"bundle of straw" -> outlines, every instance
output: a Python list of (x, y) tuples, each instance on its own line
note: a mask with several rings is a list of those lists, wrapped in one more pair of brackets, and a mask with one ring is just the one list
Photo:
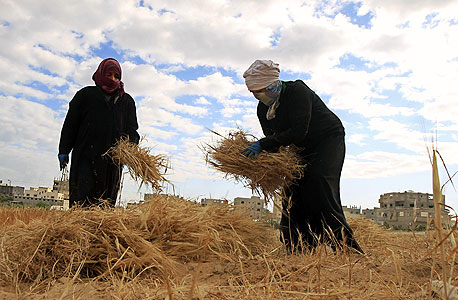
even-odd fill
[(228, 137), (224, 137), (213, 131), (212, 132), (223, 138), (213, 146), (208, 144), (203, 147), (205, 154), (206, 162), (215, 169), (224, 173), (226, 179), (233, 179), (249, 187), (260, 195), (263, 193), (266, 199), (273, 199), (276, 193), (284, 187), (289, 185), (302, 176), (305, 165), (301, 163), (300, 158), (297, 153), (298, 149), (294, 146), (280, 147), (278, 152), (271, 153), (266, 151), (262, 151), (257, 158), (247, 158), (240, 152), (252, 143), (254, 136), (248, 134), (239, 129), (229, 133)]
[(126, 210), (120, 208), (109, 210), (97, 208), (90, 210), (46, 211), (48, 215), (37, 214), (35, 209), (27, 210), (20, 214), (6, 208), (0, 209), (4, 217), (11, 211), (10, 220), (16, 220), (0, 230), (0, 283), (17, 282), (39, 282), (64, 276), (71, 277), (107, 278), (114, 274), (125, 273), (132, 278), (148, 274), (157, 278), (170, 275), (185, 261), (208, 259), (236, 261), (241, 257), (257, 255), (270, 240), (271, 230), (261, 223), (252, 221), (245, 211), (227, 206), (219, 206), (203, 207), (197, 204), (180, 198), (161, 195), (157, 195), (149, 201), (135, 208)]
[(119, 140), (115, 146), (109, 149), (105, 155), (109, 155), (113, 161), (121, 166), (125, 165), (128, 169), (128, 172), (135, 181), (140, 182), (140, 187), (144, 184), (150, 184), (152, 189), (155, 191), (161, 191), (163, 183), (168, 181), (164, 176), (169, 168), (169, 160), (163, 155), (152, 155), (149, 148), (142, 147), (136, 144), (130, 143), (128, 139), (123, 139)]

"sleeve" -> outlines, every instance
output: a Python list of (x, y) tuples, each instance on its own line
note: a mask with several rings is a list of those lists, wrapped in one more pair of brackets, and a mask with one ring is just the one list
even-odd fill
[(59, 154), (69, 154), (72, 149), (74, 148), (77, 136), (81, 121), (81, 110), (82, 92), (78, 91), (70, 102), (68, 111), (62, 127), (59, 145)]
[(139, 126), (138, 126), (136, 110), (135, 102), (133, 98), (129, 97), (129, 107), (127, 115), (126, 132), (129, 138), (129, 141), (133, 143), (138, 144), (139, 143), (140, 137), (137, 131)]
[(272, 135), (266, 135), (266, 137), (260, 140), (261, 146), (267, 150), (281, 146), (286, 146), (291, 144), (302, 145), (307, 136), (311, 118), (314, 93), (303, 84), (294, 86), (283, 104), (287, 105), (286, 112), (288, 116), (286, 119), (288, 123), (287, 129)]

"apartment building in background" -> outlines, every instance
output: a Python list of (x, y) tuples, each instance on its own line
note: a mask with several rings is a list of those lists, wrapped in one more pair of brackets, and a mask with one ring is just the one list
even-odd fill
[[(410, 190), (403, 192), (397, 192), (387, 193), (380, 195), (378, 208), (368, 209), (362, 209), (362, 215), (363, 217), (374, 220), (376, 223), (392, 227), (396, 227), (402, 229), (410, 229), (414, 226), (417, 228), (426, 227), (429, 220), (434, 219), (434, 202), (432, 194), (416, 192)], [(440, 209), (444, 221), (448, 220), (449, 211), (442, 205)], [(442, 195), (442, 203), (445, 203), (445, 197)]]
[(282, 198), (280, 195), (276, 194), (273, 199), (272, 216), (272, 221), (275, 223), (279, 224), (280, 222), (281, 221), (283, 208), (282, 207)]
[(226, 205), (228, 204), (228, 200), (224, 199), (220, 199), (206, 198), (202, 198), (200, 202), (200, 203), (202, 206), (217, 205)]
[(342, 206), (344, 214), (346, 218), (353, 217), (362, 217), (361, 211), (361, 207), (356, 206), (352, 206), (346, 207), (348, 206)]
[(17, 195), (23, 195), (25, 188), (21, 186), (14, 186), (6, 184), (0, 183), (0, 195), (4, 196), (8, 196), (13, 197)]
[(234, 206), (243, 207), (248, 210), (250, 216), (251, 218), (260, 220), (263, 219), (269, 219), (271, 218), (271, 214), (269, 210), (267, 209), (265, 205), (265, 201), (258, 196), (251, 196), (250, 198), (238, 197), (234, 198)]
[(32, 206), (36, 206), (42, 204), (50, 206), (54, 209), (69, 209), (69, 199), (68, 180), (62, 180), (54, 179), (53, 188), (45, 187), (30, 187), (28, 190), (21, 186), (15, 186), (0, 184), (0, 194), (10, 196), (9, 201), (11, 204)]

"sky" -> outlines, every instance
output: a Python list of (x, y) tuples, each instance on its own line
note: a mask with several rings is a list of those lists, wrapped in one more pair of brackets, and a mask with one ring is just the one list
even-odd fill
[[(224, 134), (238, 127), (261, 138), (262, 134), (256, 115), (257, 100), (247, 90), (242, 75), (255, 59), (270, 59), (280, 65), (280, 80), (303, 80), (340, 118), (345, 126), (347, 151), (341, 181), (342, 205), (366, 208), (378, 207), (379, 196), (384, 193), (412, 191), (432, 193), (431, 167), (427, 149), (435, 143), (451, 175), (458, 171), (458, 2), (442, 0), (283, 1), (216, 0), (118, 1), (0, 0), (0, 180), (27, 187), (52, 186), (52, 179), (61, 177), (57, 158), (58, 140), (69, 102), (78, 90), (93, 83), (91, 76), (103, 58), (114, 57), (122, 64), (124, 88), (136, 101), (140, 135), (145, 137), (142, 146), (151, 148), (153, 154), (165, 154), (172, 164), (167, 176), (171, 184), (164, 190), (189, 199), (251, 197), (251, 190), (229, 180), (206, 165), (201, 146), (218, 140), (208, 129)], [(122, 200), (140, 200), (149, 189), (141, 188), (126, 175), (122, 192)], [(446, 204), (458, 208), (458, 192), (448, 183), (444, 188)], [(442, 184), (448, 181), (443, 167), (440, 172)]]

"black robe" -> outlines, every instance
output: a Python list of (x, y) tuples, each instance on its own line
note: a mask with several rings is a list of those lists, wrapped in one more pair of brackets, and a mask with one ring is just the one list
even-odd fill
[(71, 161), (69, 193), (70, 191), (70, 207), (76, 204), (84, 206), (97, 204), (97, 199), (106, 199), (114, 207), (119, 187), (121, 170), (118, 165), (114, 164), (108, 156), (101, 156), (122, 137), (128, 137), (131, 143), (139, 143), (139, 138), (135, 102), (129, 94), (125, 94), (114, 101), (117, 95), (107, 98), (100, 88), (96, 86), (88, 86), (78, 91), (70, 102), (68, 111), (62, 128), (59, 146), (59, 154), (69, 154), (72, 150)]
[[(266, 115), (268, 107), (261, 102), (257, 105), (257, 113), (261, 126), (266, 137), (259, 140), (263, 149), (273, 151), (279, 147), (293, 144), (304, 149), (300, 153), (301, 158), (307, 165), (304, 176), (295, 183), (285, 189), (287, 198), (283, 202), (284, 213), (281, 221), (282, 239), (289, 249), (303, 245), (311, 249), (319, 242), (329, 242), (329, 238), (337, 240), (337, 245), (341, 246), (343, 239), (350, 246), (362, 252), (355, 240), (351, 229), (346, 221), (341, 204), (340, 193), (340, 177), (345, 155), (344, 128), (340, 120), (304, 82), (298, 80), (285, 82), (279, 99), (280, 105), (276, 111), (276, 117), (271, 120), (267, 120)], [(327, 235), (326, 231), (332, 231), (331, 235)], [(288, 198), (292, 200), (290, 204)]]

